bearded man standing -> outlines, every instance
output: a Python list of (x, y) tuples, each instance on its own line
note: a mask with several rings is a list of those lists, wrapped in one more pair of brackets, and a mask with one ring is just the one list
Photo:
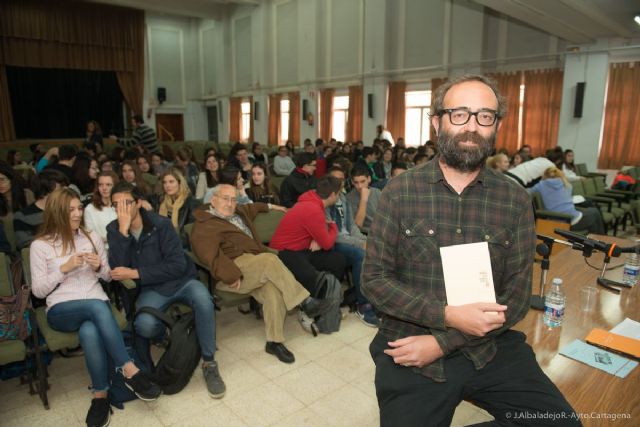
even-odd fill
[[(484, 166), (486, 159), (494, 149), (495, 136), (507, 108), (494, 82), (482, 76), (464, 76), (441, 85), (434, 95), (432, 124), (438, 135), (438, 158), (392, 179), (383, 192), (368, 238), (362, 285), (363, 294), (383, 314), (380, 330), (370, 345), (370, 351), (376, 366), (376, 388), (382, 426), (449, 426), (459, 401), (466, 398), (495, 416), (495, 425), (525, 424), (530, 425), (580, 425), (578, 418), (558, 389), (541, 370), (524, 334), (510, 329), (527, 314), (529, 304), (535, 241), (534, 220), (529, 197), (523, 188)], [(459, 306), (448, 306), (439, 247), (477, 242), (488, 242), (497, 303), (482, 302)], [(526, 414), (552, 414), (546, 417), (525, 418)]]

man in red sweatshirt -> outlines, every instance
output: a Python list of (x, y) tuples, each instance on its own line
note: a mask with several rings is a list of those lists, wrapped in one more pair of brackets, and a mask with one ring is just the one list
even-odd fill
[(281, 221), (270, 242), (270, 247), (279, 251), (279, 257), (294, 275), (297, 281), (301, 283), (311, 294), (315, 296), (315, 288), (319, 271), (327, 271), (340, 280), (344, 273), (346, 263), (343, 255), (333, 250), (338, 232), (335, 222), (327, 222), (324, 209), (336, 203), (342, 184), (340, 179), (330, 176), (323, 176), (317, 183), (316, 190), (310, 190), (301, 195), (294, 207), (289, 209)]

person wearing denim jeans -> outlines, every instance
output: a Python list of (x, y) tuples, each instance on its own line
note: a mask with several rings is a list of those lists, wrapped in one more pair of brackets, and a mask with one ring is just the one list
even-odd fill
[[(354, 215), (350, 205), (347, 201), (343, 191), (340, 191), (337, 202), (333, 205), (325, 209), (327, 219), (335, 222), (338, 228), (338, 233), (333, 250), (343, 255), (346, 261), (346, 265), (351, 267), (352, 279), (356, 296), (357, 309), (356, 314), (365, 325), (372, 327), (379, 327), (379, 320), (372, 306), (366, 298), (361, 294), (361, 278), (362, 266), (364, 261), (366, 244), (366, 236), (361, 232), (354, 219)], [(345, 176), (345, 172), (339, 167), (335, 166), (329, 169), (329, 174), (334, 177), (342, 180), (344, 188)]]
[[(197, 274), (192, 260), (184, 253), (180, 239), (170, 219), (142, 209), (142, 200), (137, 188), (126, 182), (121, 182), (112, 189), (112, 204), (116, 210), (117, 218), (107, 226), (107, 238), (110, 250), (111, 277), (115, 280), (135, 280), (141, 291), (136, 304), (137, 308), (145, 306), (156, 308), (163, 311), (176, 302), (184, 303), (194, 311), (196, 330), (203, 360), (202, 367), (209, 395), (213, 398), (222, 398), (226, 391), (226, 387), (219, 373), (215, 355), (215, 318), (213, 300), (205, 285), (197, 280)], [(142, 337), (148, 339), (162, 339), (165, 328), (160, 320), (149, 314), (144, 313), (137, 316), (134, 325), (136, 332)]]
[(47, 310), (47, 321), (52, 329), (62, 332), (78, 332), (80, 344), (84, 350), (86, 363), (92, 382), (93, 398), (86, 420), (88, 427), (105, 426), (109, 423), (111, 411), (107, 393), (110, 384), (109, 359), (113, 360), (114, 364), (125, 378), (125, 384), (142, 400), (156, 400), (161, 393), (161, 389), (150, 381), (146, 375), (137, 368), (127, 353), (122, 335), (111, 310), (108, 298), (98, 279), (110, 281), (110, 269), (102, 240), (96, 232), (88, 232), (82, 226), (83, 208), (77, 193), (65, 187), (53, 192), (48, 196), (44, 211), (44, 222), (30, 249), (30, 266), (32, 277), (32, 291), (36, 297), (46, 298)]

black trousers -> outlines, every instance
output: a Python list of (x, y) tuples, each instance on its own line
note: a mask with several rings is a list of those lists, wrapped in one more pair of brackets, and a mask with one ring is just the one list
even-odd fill
[(383, 353), (387, 347), (387, 339), (379, 332), (370, 345), (370, 351), (376, 367), (375, 385), (380, 412), (381, 426), (424, 427), (449, 426), (456, 408), (461, 401), (466, 399), (489, 412), (496, 420), (480, 425), (509, 426), (515, 425), (538, 426), (580, 426), (581, 422), (565, 398), (540, 368), (531, 347), (527, 344), (523, 333), (509, 330), (497, 338), (497, 355), (483, 368), (477, 371), (472, 362), (459, 352), (444, 359), (446, 382), (436, 382), (406, 367), (395, 364), (390, 356)]
[(327, 251), (321, 250), (313, 252), (309, 250), (301, 251), (293, 251), (283, 250), (278, 253), (279, 258), (292, 273), (298, 282), (299, 282), (314, 296), (315, 287), (319, 270), (331, 273), (340, 281), (344, 274), (346, 263), (344, 256), (336, 251)]

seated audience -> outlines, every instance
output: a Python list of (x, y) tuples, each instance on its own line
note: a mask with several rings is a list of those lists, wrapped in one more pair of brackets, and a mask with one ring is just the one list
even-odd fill
[(600, 212), (597, 208), (591, 207), (576, 209), (572, 199), (572, 190), (571, 185), (562, 172), (557, 167), (553, 166), (545, 170), (541, 181), (527, 190), (531, 193), (538, 191), (541, 196), (546, 209), (572, 215), (571, 225), (570, 230), (586, 230), (590, 233), (601, 234), (605, 234), (604, 223)]
[(249, 183), (249, 187), (246, 192), (250, 199), (254, 202), (262, 202), (267, 203), (280, 204), (278, 190), (271, 184), (267, 167), (264, 163), (257, 163), (252, 166), (251, 177)]
[(488, 167), (502, 173), (508, 171), (510, 164), (508, 156), (505, 154), (499, 153), (495, 155), (490, 157), (485, 161)]
[[(78, 152), (75, 145), (61, 145), (58, 150), (58, 159), (56, 163), (50, 163), (45, 167), (57, 170), (65, 174), (69, 180), (69, 182), (73, 182), (74, 180), (72, 167), (75, 161)], [(49, 160), (46, 155), (42, 159)]]
[(268, 166), (269, 164), (269, 156), (264, 152), (263, 147), (259, 142), (254, 142), (252, 145), (251, 154), (249, 154), (249, 158), (252, 163), (262, 163)]
[[(154, 209), (159, 215), (169, 218), (172, 224), (179, 235), (183, 236), (184, 225), (193, 222), (193, 210), (198, 207), (201, 203), (193, 197), (187, 185), (186, 180), (177, 168), (171, 168), (159, 177), (162, 184), (162, 191), (159, 197), (152, 197), (152, 202)], [(183, 243), (186, 243), (186, 239), (183, 239)]]
[(525, 187), (529, 187), (539, 180), (547, 169), (554, 166), (553, 162), (544, 157), (539, 157), (535, 159), (526, 161), (515, 167), (510, 169), (506, 172), (504, 174)]
[(282, 204), (288, 208), (292, 207), (298, 200), (301, 194), (316, 188), (316, 179), (314, 174), (317, 164), (316, 156), (315, 152), (310, 153), (304, 152), (298, 154), (295, 159), (296, 169), (288, 176), (284, 179), (280, 187), (280, 196)]
[(277, 156), (274, 157), (273, 163), (273, 167), (276, 175), (281, 176), (287, 176), (295, 170), (296, 166), (289, 154), (288, 148), (285, 146), (279, 146)]
[(17, 249), (20, 250), (30, 245), (40, 226), (43, 222), (43, 214), (48, 196), (54, 191), (62, 187), (68, 186), (69, 182), (66, 176), (57, 170), (50, 169), (42, 172), (34, 177), (32, 181), (32, 186), (36, 201), (19, 211), (14, 213), (13, 222)]
[(135, 162), (131, 160), (126, 160), (122, 165), (120, 171), (120, 180), (127, 182), (135, 186), (139, 189), (141, 193), (147, 196), (151, 195), (153, 192), (152, 188), (150, 187), (144, 179), (142, 173)]
[[(200, 200), (203, 200), (205, 194), (219, 183), (219, 176), (220, 166), (216, 155), (211, 153), (206, 156), (205, 160), (204, 171), (199, 174), (196, 189), (195, 197)], [(208, 204), (208, 201), (204, 202)]]
[(6, 162), (12, 167), (19, 166), (24, 166), (27, 164), (22, 160), (22, 156), (21, 152), (14, 149), (12, 149), (7, 152)]
[(158, 152), (153, 152), (155, 153), (151, 153), (151, 158), (152, 170), (153, 174), (159, 177), (172, 166), (167, 162), (162, 154)]
[[(135, 280), (141, 290), (136, 302), (136, 307), (151, 307), (164, 311), (173, 304), (178, 302), (188, 306), (194, 311), (196, 332), (203, 361), (202, 368), (208, 393), (213, 398), (223, 398), (227, 388), (220, 375), (215, 357), (216, 346), (215, 327), (215, 312), (212, 297), (205, 285), (197, 280), (197, 274), (193, 260), (183, 252), (179, 238), (170, 221), (161, 216), (142, 208), (142, 197), (137, 188), (128, 183), (121, 182), (112, 189), (112, 204), (116, 210), (117, 218), (107, 226), (107, 238), (110, 249), (109, 263), (111, 267), (111, 277), (115, 280)], [(167, 329), (159, 319), (147, 313), (142, 313), (136, 317), (134, 324), (136, 333), (144, 339), (155, 339), (161, 342)]]
[(628, 171), (619, 170), (616, 175), (611, 185), (611, 189), (626, 190), (631, 190), (634, 185), (636, 184), (636, 180), (630, 175)]
[(275, 355), (283, 363), (294, 363), (295, 357), (284, 345), (284, 322), (287, 312), (300, 305), (308, 315), (313, 316), (320, 314), (326, 305), (323, 301), (310, 298), (309, 294), (296, 280), (275, 254), (271, 253), (261, 242), (253, 222), (259, 212), (267, 212), (271, 209), (283, 210), (283, 208), (261, 203), (239, 206), (237, 202), (237, 189), (233, 185), (221, 184), (214, 188), (214, 192), (209, 206), (200, 208), (195, 212), (196, 221), (192, 235), (192, 247), (196, 256), (208, 266), (213, 277), (218, 282), (217, 289), (235, 293), (252, 295), (262, 305), (267, 343), (265, 349), (267, 353)]
[(573, 150), (566, 149), (563, 154), (562, 171), (569, 182), (582, 180), (583, 178), (577, 174), (577, 170), (574, 161), (574, 154)]
[(357, 160), (354, 166), (366, 167), (369, 171), (369, 175), (371, 179), (371, 183), (376, 183), (384, 178), (375, 175), (374, 166), (378, 159), (378, 154), (373, 147), (363, 147), (361, 158)]
[(195, 194), (196, 190), (196, 186), (198, 181), (199, 175), (199, 171), (197, 166), (192, 160), (192, 153), (184, 147), (176, 151), (176, 157), (174, 167), (178, 168), (182, 174), (185, 178), (188, 186), (192, 194)]
[(374, 166), (374, 170), (376, 175), (382, 179), (387, 179), (387, 180), (391, 178), (391, 172), (393, 164), (393, 150), (390, 148), (385, 149), (381, 158)]
[[(290, 158), (296, 155), (296, 148), (292, 140), (287, 140), (285, 144), (285, 147), (287, 147)], [(305, 139), (305, 144), (306, 146), (306, 142), (308, 139), (309, 138)]]
[[(220, 170), (220, 179), (219, 184), (228, 184), (236, 187), (238, 194), (237, 201), (238, 205), (252, 204), (253, 202), (247, 194), (245, 183), (240, 170), (236, 167), (230, 164), (228, 164)], [(204, 203), (206, 204), (210, 203), (211, 198), (213, 194), (213, 188), (207, 191), (204, 198)]]
[(408, 168), (406, 164), (402, 162), (395, 162), (393, 166), (391, 173), (391, 177), (394, 178), (407, 171), (408, 171)]
[(97, 161), (91, 158), (85, 153), (82, 152), (77, 155), (72, 167), (72, 176), (73, 176), (70, 187), (79, 194), (84, 206), (89, 202), (95, 186), (96, 178), (99, 172)]
[(89, 231), (95, 231), (101, 237), (103, 242), (107, 242), (107, 225), (116, 219), (116, 215), (115, 210), (112, 206), (111, 201), (111, 192), (113, 188), (120, 181), (114, 172), (99, 173), (91, 202), (84, 210), (84, 216), (85, 228)]
[(523, 159), (523, 155), (519, 152), (516, 152), (512, 157), (510, 163), (510, 169), (520, 165), (521, 164), (525, 161), (530, 160), (526, 155)]
[[(336, 225), (338, 232), (334, 249), (345, 257), (346, 265), (352, 267), (352, 278), (355, 291), (357, 308), (356, 313), (366, 326), (378, 327), (379, 321), (370, 303), (362, 294), (360, 289), (362, 266), (364, 260), (366, 247), (366, 237), (361, 232), (354, 219), (354, 214), (341, 189), (338, 194), (338, 198), (335, 204), (326, 208), (327, 221), (333, 221)], [(340, 180), (343, 187), (345, 180), (345, 172), (336, 166), (329, 171), (329, 175)]]
[(85, 354), (85, 361), (90, 375), (93, 398), (86, 418), (87, 426), (106, 426), (109, 422), (111, 409), (107, 394), (110, 382), (110, 376), (108, 359), (112, 359), (119, 372), (124, 376), (125, 383), (140, 399), (148, 401), (157, 399), (162, 391), (135, 365), (127, 351), (118, 325), (113, 315), (108, 299), (98, 279), (111, 281), (110, 268), (102, 241), (96, 233), (85, 231), (81, 225), (83, 208), (77, 193), (65, 187), (51, 193), (46, 202), (43, 227), (31, 246), (30, 265), (32, 280), (32, 292), (37, 297), (46, 299), (48, 324), (55, 330), (63, 332), (78, 332), (80, 342)]
[(240, 170), (244, 181), (247, 182), (250, 176), (252, 163), (248, 153), (247, 147), (241, 143), (237, 143), (232, 146), (229, 154), (227, 163), (234, 166)]
[(414, 162), (414, 166), (418, 166), (429, 161), (430, 160), (427, 154), (425, 153), (418, 153), (414, 156), (413, 160)]
[(2, 216), (13, 213), (25, 208), (36, 200), (33, 193), (30, 189), (25, 188), (25, 184), (20, 174), (4, 162), (0, 162), (0, 202), (7, 211)]
[(317, 295), (317, 287), (318, 271), (328, 271), (340, 280), (344, 274), (345, 260), (343, 255), (333, 250), (338, 232), (336, 224), (332, 221), (327, 221), (325, 217), (325, 209), (335, 204), (338, 199), (342, 184), (340, 180), (331, 176), (326, 176), (318, 180), (317, 190), (310, 190), (303, 194), (293, 208), (289, 209), (279, 224), (270, 242), (270, 247), (279, 251), (278, 256), (294, 275), (297, 280), (313, 295)]
[(369, 173), (369, 169), (356, 164), (351, 173), (351, 180), (354, 188), (348, 193), (346, 197), (352, 211), (355, 212), (355, 223), (363, 230), (368, 230), (370, 226), (377, 209), (378, 202), (381, 192), (379, 189), (370, 187), (372, 179)]
[(103, 135), (101, 127), (99, 123), (94, 120), (89, 120), (86, 125), (86, 129), (85, 142), (90, 143), (98, 144), (103, 145)]

